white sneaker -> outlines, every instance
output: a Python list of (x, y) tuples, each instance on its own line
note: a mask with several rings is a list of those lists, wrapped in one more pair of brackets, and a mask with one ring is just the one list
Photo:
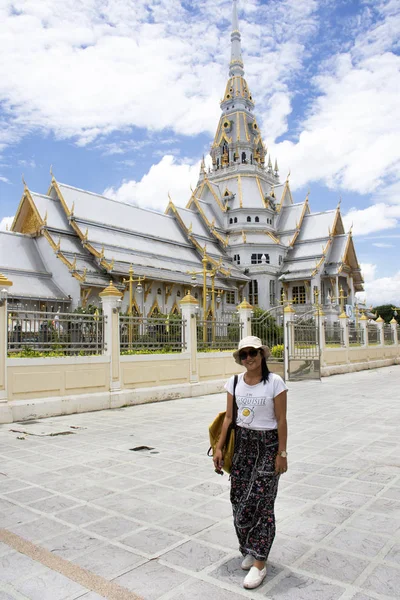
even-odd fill
[(254, 563), (254, 557), (250, 555), (246, 555), (244, 559), (241, 564), (241, 568), (244, 570), (250, 570)]
[(256, 588), (261, 585), (266, 576), (267, 572), (266, 566), (261, 570), (254, 566), (252, 566), (249, 572), (246, 576), (243, 583), (244, 588), (248, 589), (252, 589)]

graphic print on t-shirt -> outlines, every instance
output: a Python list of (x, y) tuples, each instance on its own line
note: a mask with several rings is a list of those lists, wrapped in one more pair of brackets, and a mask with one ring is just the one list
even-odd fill
[(249, 426), (253, 421), (255, 417), (255, 407), (266, 406), (267, 400), (266, 396), (257, 397), (253, 397), (251, 393), (249, 393), (245, 396), (237, 396), (238, 410), (238, 415), (237, 424), (240, 425)]

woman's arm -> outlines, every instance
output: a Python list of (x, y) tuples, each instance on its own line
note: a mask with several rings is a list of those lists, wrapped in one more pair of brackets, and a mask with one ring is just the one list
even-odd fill
[(215, 468), (218, 473), (222, 472), (223, 459), (223, 455), (222, 451), (224, 447), (226, 440), (228, 429), (233, 419), (233, 398), (232, 394), (228, 393), (227, 396), (227, 402), (226, 415), (223, 424), (220, 437), (213, 457)]
[(287, 458), (283, 458), (279, 453), (287, 450), (287, 435), (288, 431), (287, 424), (287, 392), (284, 391), (274, 398), (274, 406), (278, 429), (278, 455), (276, 461), (276, 473), (282, 473), (287, 471)]

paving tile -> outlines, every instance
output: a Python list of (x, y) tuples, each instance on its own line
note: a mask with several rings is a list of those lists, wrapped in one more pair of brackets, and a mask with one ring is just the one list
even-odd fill
[(84, 525), (92, 522), (97, 521), (105, 517), (107, 513), (103, 511), (93, 507), (86, 505), (84, 505), (64, 511), (56, 513), (57, 518), (67, 522), (73, 525)]
[(69, 560), (76, 556), (84, 553), (99, 546), (104, 545), (104, 541), (84, 533), (78, 530), (74, 530), (57, 536), (48, 540), (44, 541), (41, 545), (51, 552)]
[(7, 494), (7, 498), (13, 501), (13, 499), (21, 504), (29, 504), (39, 500), (43, 498), (50, 497), (54, 495), (51, 491), (44, 488), (36, 487), (31, 487), (26, 489), (16, 491)]
[(88, 553), (75, 558), (73, 562), (90, 571), (108, 580), (111, 580), (132, 569), (145, 559), (137, 555), (132, 552), (111, 544), (107, 544)]
[(289, 566), (303, 555), (310, 550), (311, 546), (302, 542), (287, 536), (283, 535), (278, 531), (277, 535), (270, 551), (269, 560), (276, 564), (280, 564), (285, 566)]
[(14, 584), (16, 580), (18, 580), (29, 577), (38, 572), (42, 569), (42, 566), (25, 555), (19, 553), (15, 553), (0, 557), (0, 581), (3, 583), (10, 583)]
[(202, 581), (193, 581), (182, 585), (179, 591), (171, 597), (171, 600), (243, 600), (243, 596), (227, 590)]
[(360, 508), (370, 501), (370, 497), (366, 495), (353, 493), (345, 491), (340, 489), (341, 490), (336, 490), (327, 496), (324, 497), (324, 502), (329, 504), (329, 503), (341, 506), (345, 508), (354, 509), (354, 510)]
[(317, 575), (321, 575), (336, 580), (349, 583), (353, 583), (366, 568), (369, 564), (368, 560), (363, 560), (352, 556), (320, 548), (304, 561), (298, 564), (299, 569), (308, 571), (312, 574)]
[(109, 539), (115, 539), (141, 528), (143, 529), (144, 525), (140, 523), (121, 517), (114, 516), (116, 517), (110, 517), (85, 526), (85, 530), (91, 532)]
[(217, 520), (195, 515), (191, 513), (180, 513), (180, 512), (164, 521), (161, 521), (160, 524), (162, 527), (176, 531), (185, 535), (193, 535), (209, 528), (216, 524)]
[(303, 518), (294, 520), (289, 523), (285, 523), (280, 526), (280, 531), (285, 534), (306, 542), (319, 542), (334, 530), (334, 526), (330, 524), (317, 521), (317, 520), (309, 518)]
[(226, 552), (210, 547), (203, 543), (191, 540), (168, 552), (162, 556), (162, 561), (172, 565), (183, 567), (189, 570), (197, 572), (202, 570), (226, 556)]
[(326, 521), (333, 524), (340, 524), (350, 518), (354, 513), (354, 511), (349, 509), (334, 506), (316, 502), (307, 510), (302, 513), (302, 517), (306, 517), (319, 520), (320, 521)]
[(44, 539), (56, 536), (71, 530), (71, 526), (59, 522), (50, 518), (44, 517), (40, 518), (22, 525), (8, 527), (9, 530), (19, 536), (34, 543)]
[(239, 546), (238, 540), (235, 531), (233, 522), (229, 521), (221, 524), (217, 524), (209, 528), (204, 532), (196, 536), (196, 539), (211, 543), (231, 550), (237, 550)]
[(286, 492), (287, 495), (296, 497), (297, 498), (314, 500), (327, 493), (329, 489), (308, 485), (304, 483), (298, 483), (292, 485)]
[(370, 533), (366, 533), (355, 529), (345, 528), (325, 542), (329, 546), (345, 552), (352, 552), (363, 556), (372, 558), (377, 555), (387, 542), (387, 538)]
[(284, 577), (274, 586), (268, 590), (267, 594), (268, 598), (274, 598), (274, 600), (336, 600), (340, 598), (345, 588), (316, 579), (292, 572)]
[(350, 519), (348, 525), (355, 528), (360, 529), (379, 534), (392, 535), (400, 530), (400, 519), (395, 519), (391, 517), (367, 511), (359, 511)]
[(157, 561), (150, 561), (145, 564), (116, 579), (114, 583), (122, 586), (134, 592), (147, 600), (156, 600), (161, 596), (177, 587), (191, 578), (187, 575), (177, 571), (171, 568), (161, 564)]
[(154, 528), (148, 528), (142, 530), (139, 532), (121, 539), (120, 543), (150, 555), (161, 554), (167, 551), (170, 547), (179, 542), (183, 542), (186, 538), (184, 536)]
[(74, 594), (83, 593), (88, 590), (78, 584), (58, 573), (47, 569), (45, 573), (39, 573), (32, 578), (15, 585), (16, 590), (29, 598), (29, 600), (65, 600)]
[(388, 498), (400, 501), (400, 487), (391, 487), (383, 492), (382, 496), (386, 498)]
[(389, 561), (393, 563), (399, 567), (400, 565), (400, 543), (396, 543), (398, 544), (393, 545), (389, 552), (386, 555), (384, 560)]
[(369, 591), (384, 595), (398, 599), (400, 586), (400, 570), (388, 565), (378, 565), (371, 574), (361, 586)]
[(392, 516), (397, 519), (400, 519), (400, 501), (392, 500), (384, 498), (380, 498), (370, 505), (369, 510), (376, 513), (381, 513)]
[(41, 500), (37, 502), (30, 504), (30, 508), (36, 509), (41, 511), (45, 513), (54, 513), (59, 512), (65, 509), (71, 508), (78, 505), (78, 502), (61, 495), (56, 495), (49, 498)]

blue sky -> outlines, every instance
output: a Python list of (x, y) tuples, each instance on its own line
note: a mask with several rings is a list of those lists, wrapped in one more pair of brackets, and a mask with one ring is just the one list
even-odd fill
[[(0, 52), (8, 59), (0, 63), (0, 226), (4, 228), (13, 216), (22, 193), (22, 173), (31, 189), (45, 194), (50, 180), (50, 164), (59, 181), (159, 210), (166, 208), (168, 193), (178, 205), (186, 205), (191, 186), (196, 184), (201, 156), (208, 151), (219, 117), (219, 101), (226, 86), (230, 50), (231, 0), (199, 0), (195, 3), (179, 0), (108, 0), (86, 0), (84, 4), (75, 0), (2, 0), (0, 7)], [(400, 104), (398, 100), (400, 85), (400, 5), (398, 0), (240, 0), (239, 7), (246, 76), (256, 102), (256, 110), (265, 141), (274, 157), (278, 158), (283, 179), (290, 169), (295, 201), (303, 200), (309, 188), (312, 211), (335, 208), (340, 197), (347, 229), (353, 224), (357, 253), (366, 278), (367, 303), (400, 302), (400, 274), (398, 263), (400, 244)]]

